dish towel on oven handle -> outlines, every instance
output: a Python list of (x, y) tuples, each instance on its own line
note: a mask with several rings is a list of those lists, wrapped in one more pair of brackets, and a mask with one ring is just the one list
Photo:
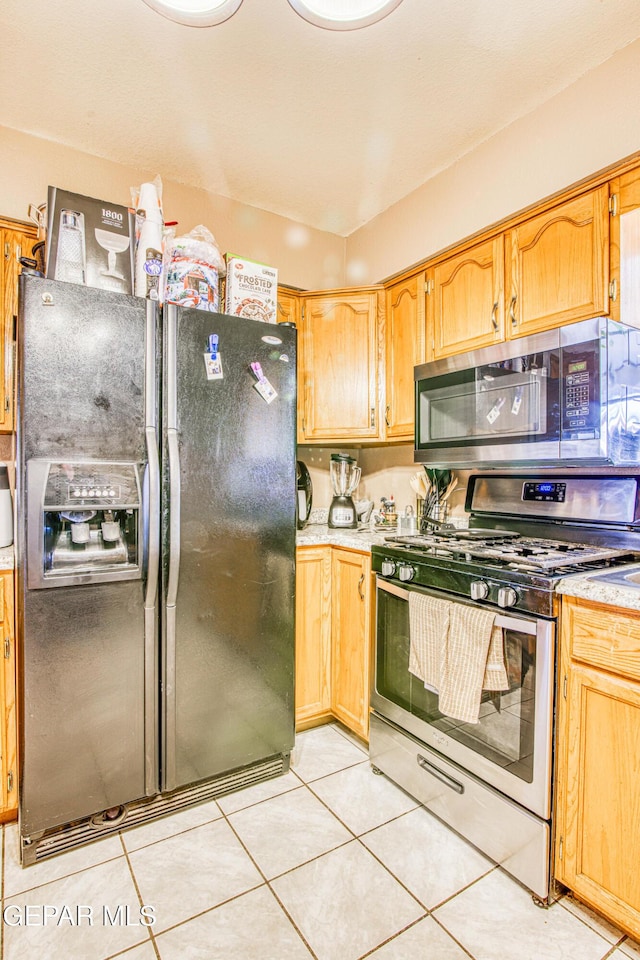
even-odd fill
[(441, 663), (446, 646), (449, 629), (450, 612), (453, 605), (450, 601), (437, 598), (411, 590), (409, 596), (410, 647), (409, 654), (409, 671), (423, 681), (426, 688), (437, 694), (440, 689)]
[(495, 613), (481, 608), (469, 606), (411, 591), (409, 597), (410, 641), (409, 671), (423, 681), (425, 687), (439, 694), (439, 711), (449, 717), (472, 723), (478, 723), (482, 690), (506, 690), (509, 686), (504, 660), (504, 643), (502, 630), (495, 626)]

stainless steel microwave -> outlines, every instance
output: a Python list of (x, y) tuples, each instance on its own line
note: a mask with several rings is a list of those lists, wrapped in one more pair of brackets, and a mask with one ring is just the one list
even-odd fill
[(640, 465), (640, 330), (603, 318), (595, 318), (418, 366), (414, 373), (416, 397), (415, 461), (450, 468), (474, 468), (479, 464), (501, 466), (532, 464), (550, 466), (571, 464)]

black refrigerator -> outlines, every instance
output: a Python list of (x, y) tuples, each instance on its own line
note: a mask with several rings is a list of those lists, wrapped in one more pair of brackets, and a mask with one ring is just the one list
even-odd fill
[(161, 314), (149, 301), (73, 284), (22, 276), (20, 286), (17, 503), (18, 517), (18, 626), (20, 641), (20, 828), (22, 860), (25, 865), (84, 842), (286, 771), (294, 739), (294, 658), (296, 329), (167, 304)]

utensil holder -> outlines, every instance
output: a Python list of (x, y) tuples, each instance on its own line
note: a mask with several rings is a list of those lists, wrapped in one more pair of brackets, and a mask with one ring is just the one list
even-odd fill
[(442, 523), (446, 522), (449, 512), (449, 504), (447, 500), (442, 500), (433, 502), (422, 498), (417, 498), (416, 503), (416, 514), (418, 521), (419, 530), (423, 532), (428, 529), (428, 525), (430, 520)]

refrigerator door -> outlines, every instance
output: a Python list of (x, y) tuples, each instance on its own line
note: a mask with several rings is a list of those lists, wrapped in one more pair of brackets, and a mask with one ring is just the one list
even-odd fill
[[(165, 344), (163, 500), (164, 677), (162, 789), (168, 791), (277, 755), (290, 753), (294, 740), (293, 676), (294, 672), (296, 329), (169, 305), (166, 311)], [(204, 355), (212, 334), (217, 334), (223, 377), (209, 380)], [(257, 363), (278, 395), (268, 403), (254, 386), (259, 382), (250, 365)]]
[[(24, 844), (44, 831), (159, 792), (157, 707), (158, 659), (156, 599), (159, 558), (159, 472), (156, 427), (156, 375), (157, 310), (142, 300), (66, 283), (22, 276), (19, 332), (20, 362), (17, 493), (18, 525), (18, 618), (22, 679), (20, 695), (21, 764), (20, 827)], [(68, 481), (82, 460), (83, 476), (105, 471), (104, 461), (127, 461), (142, 480), (136, 511), (140, 513), (140, 562), (137, 574), (119, 579), (117, 573), (105, 583), (80, 573), (77, 584), (30, 589), (29, 564), (44, 569), (48, 522), (57, 508), (26, 488), (48, 461), (55, 461), (61, 478), (58, 488), (61, 497), (75, 496), (78, 511), (105, 498), (117, 507), (118, 490), (87, 483), (86, 500), (83, 491)], [(68, 550), (71, 561), (86, 548), (75, 545)], [(97, 545), (103, 550), (111, 548), (100, 539)]]

